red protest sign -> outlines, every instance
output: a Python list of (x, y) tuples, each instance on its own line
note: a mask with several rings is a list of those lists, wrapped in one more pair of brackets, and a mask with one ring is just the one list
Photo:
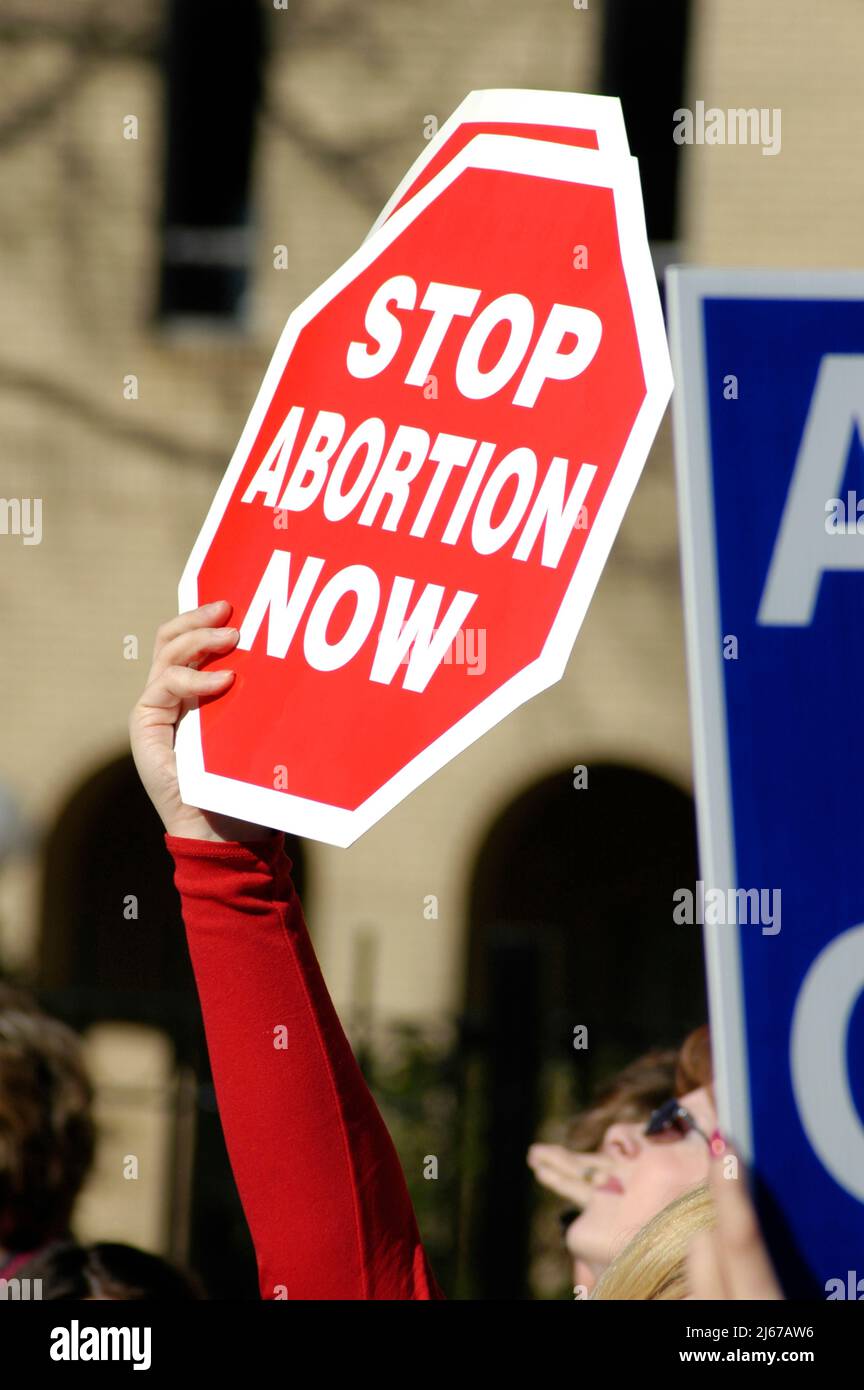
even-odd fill
[[(225, 661), (238, 675), (228, 695), (185, 718), (178, 737), (178, 768), (185, 801), (346, 845), (433, 772), (524, 700), (559, 678), (671, 390), (671, 375), (633, 161), (526, 139), (482, 136), (472, 141), (291, 316), (180, 585), (183, 608), (227, 596), (241, 631), (240, 647)], [(587, 252), (574, 267), (574, 238)]]

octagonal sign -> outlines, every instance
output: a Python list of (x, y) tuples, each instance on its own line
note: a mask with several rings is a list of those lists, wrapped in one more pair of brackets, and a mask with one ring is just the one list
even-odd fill
[(521, 703), (559, 679), (671, 391), (671, 370), (644, 224), (636, 162), (545, 140), (479, 134), (458, 152), (290, 317), (181, 581), (181, 608), (227, 597), (241, 635), (237, 650), (211, 664), (237, 672), (229, 692), (182, 719), (177, 744), (181, 792), (185, 802), (341, 845), (349, 844), (431, 774)]

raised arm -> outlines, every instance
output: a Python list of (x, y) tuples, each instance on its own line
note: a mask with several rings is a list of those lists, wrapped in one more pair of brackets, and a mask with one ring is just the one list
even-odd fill
[(129, 720), (137, 768), (167, 831), (201, 1003), (226, 1145), (256, 1249), (262, 1297), (270, 1299), (428, 1299), (442, 1296), (429, 1270), (397, 1154), (341, 1027), (315, 957), (279, 835), (182, 805), (177, 787), (173, 748), (175, 726), (192, 699), (221, 693), (231, 685), (231, 673), (204, 673), (193, 668), (209, 654), (232, 649), (237, 630), (212, 626), (231, 615), (228, 603), (186, 613), (159, 631), (148, 686)]

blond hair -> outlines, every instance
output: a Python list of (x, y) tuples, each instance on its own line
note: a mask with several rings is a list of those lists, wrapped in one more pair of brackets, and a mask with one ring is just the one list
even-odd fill
[(678, 1198), (653, 1217), (637, 1234), (604, 1272), (590, 1295), (590, 1299), (640, 1301), (673, 1301), (683, 1299), (688, 1293), (686, 1259), (692, 1236), (715, 1225), (714, 1204), (706, 1186), (701, 1185)]

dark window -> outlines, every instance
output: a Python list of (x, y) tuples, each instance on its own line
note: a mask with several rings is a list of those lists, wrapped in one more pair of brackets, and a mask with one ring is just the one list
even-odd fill
[(666, 0), (662, 6), (635, 3), (631, 0), (605, 0), (603, 33), (601, 91), (620, 98), (632, 152), (639, 161), (647, 228), (659, 280), (665, 267), (676, 255), (675, 244), (680, 234), (678, 208), (681, 149), (673, 140), (673, 115), (684, 103), (691, 0)]
[(165, 179), (158, 314), (163, 321), (190, 319), (217, 323), (242, 318), (251, 258), (250, 190), (256, 115), (259, 102), (264, 48), (263, 15), (257, 0), (236, 0), (231, 4), (201, 4), (199, 0), (169, 0), (165, 44)]

